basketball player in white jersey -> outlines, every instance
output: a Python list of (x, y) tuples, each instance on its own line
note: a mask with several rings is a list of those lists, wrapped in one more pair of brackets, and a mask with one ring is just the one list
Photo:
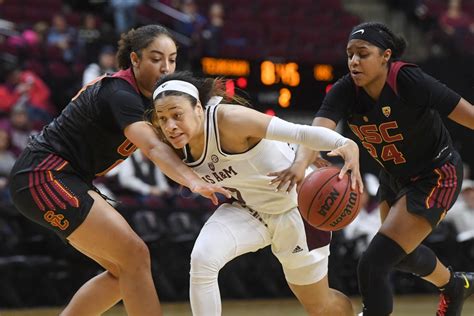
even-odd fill
[(350, 300), (340, 292), (329, 288), (327, 279), (330, 233), (314, 230), (304, 222), (297, 208), (297, 197), (295, 188), (288, 193), (284, 190), (279, 191), (269, 183), (272, 178), (267, 174), (290, 166), (295, 155), (287, 143), (296, 143), (316, 150), (331, 151), (328, 155), (340, 155), (345, 161), (340, 177), (350, 169), (352, 173), (352, 187), (362, 189), (362, 182), (359, 170), (359, 154), (357, 146), (354, 142), (329, 129), (293, 124), (242, 106), (233, 104), (221, 104), (223, 93), (219, 88), (225, 86), (220, 80), (193, 78), (189, 72), (168, 75), (158, 83), (153, 95), (154, 105), (151, 121), (159, 133), (176, 149), (182, 151), (185, 163), (192, 168), (207, 182), (224, 186), (233, 193), (234, 202), (222, 204), (209, 219), (201, 230), (191, 254), (190, 299), (193, 314), (199, 316), (221, 315), (221, 301), (217, 278), (219, 271), (226, 263), (243, 254), (256, 251), (270, 245), (273, 253), (281, 263), (289, 286), (309, 315), (354, 315)]

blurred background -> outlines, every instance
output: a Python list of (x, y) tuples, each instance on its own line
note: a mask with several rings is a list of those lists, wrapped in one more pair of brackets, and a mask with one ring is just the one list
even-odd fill
[[(0, 308), (63, 306), (82, 284), (100, 271), (99, 266), (63, 243), (55, 235), (22, 217), (12, 206), (7, 191), (9, 170), (31, 134), (36, 133), (66, 106), (71, 97), (86, 83), (103, 73), (116, 71), (114, 56), (119, 35), (131, 28), (152, 23), (159, 23), (169, 28), (179, 44), (178, 68), (209, 76), (226, 76), (226, 91), (247, 96), (256, 109), (295, 122), (310, 124), (325, 95), (335, 81), (347, 72), (345, 49), (348, 35), (353, 26), (368, 20), (385, 22), (397, 33), (403, 33), (409, 44), (404, 60), (420, 65), (428, 73), (442, 81), (469, 101), (474, 104), (474, 0), (241, 0), (88, 0), (0, 0)], [(177, 186), (169, 180), (138, 152), (95, 184), (106, 194), (119, 202), (115, 206), (150, 247), (153, 260), (153, 271), (160, 297), (164, 302), (188, 301), (189, 255), (198, 231), (215, 208), (209, 202)], [(446, 121), (456, 146), (465, 161), (465, 180), (460, 197), (446, 219), (425, 242), (436, 251), (442, 261), (450, 263), (455, 270), (472, 270), (474, 257), (474, 186), (469, 168), (474, 165), (474, 132)], [(357, 295), (356, 268), (358, 258), (380, 225), (375, 200), (377, 167), (368, 155), (363, 153), (361, 160), (366, 186), (363, 209), (355, 222), (342, 231), (334, 233), (329, 275), (331, 285), (349, 295)], [(279, 264), (268, 249), (240, 257), (229, 263), (220, 274), (221, 293), (224, 299), (283, 298), (291, 296)], [(410, 275), (394, 272), (392, 282), (396, 294), (436, 293), (432, 286)], [(344, 125), (340, 130), (351, 137)]]

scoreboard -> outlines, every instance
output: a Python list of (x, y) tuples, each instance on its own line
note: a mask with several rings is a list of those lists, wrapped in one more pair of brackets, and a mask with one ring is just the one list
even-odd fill
[(266, 112), (280, 113), (285, 112), (314, 113), (319, 107), (325, 95), (333, 83), (347, 71), (347, 65), (317, 64), (311, 64), (271, 59), (253, 61), (242, 59), (229, 59), (205, 57), (200, 60), (201, 71), (206, 76), (220, 76), (226, 78), (226, 89), (229, 94), (244, 92), (244, 96), (249, 98), (254, 108)]

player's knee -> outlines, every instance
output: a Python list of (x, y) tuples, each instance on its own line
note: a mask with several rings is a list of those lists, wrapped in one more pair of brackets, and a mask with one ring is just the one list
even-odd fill
[(379, 273), (383, 273), (383, 270), (385, 270), (385, 267), (381, 267), (376, 264), (374, 259), (377, 259), (376, 256), (375, 252), (371, 249), (369, 244), (369, 247), (361, 256), (359, 260), (357, 268), (357, 272), (359, 279), (366, 279), (377, 270), (378, 270)]
[(113, 267), (107, 268), (107, 271), (112, 278), (117, 279), (119, 278), (119, 269), (115, 264)]
[(113, 278), (118, 279), (120, 275), (120, 269), (118, 265), (107, 260), (107, 261), (102, 260), (101, 262), (100, 260), (100, 265), (108, 272), (109, 276)]
[(217, 277), (218, 272), (222, 267), (220, 261), (214, 253), (206, 251), (205, 247), (201, 247), (196, 244), (191, 254), (191, 278), (206, 277)]
[(315, 283), (321, 280), (327, 275), (328, 271), (328, 259), (327, 257), (322, 261), (318, 261), (308, 265), (294, 269), (284, 266), (283, 267), (284, 272), (286, 280), (291, 284), (298, 285), (306, 285)]
[(434, 270), (437, 263), (437, 259), (435, 253), (429, 248), (423, 245), (420, 245), (412, 252), (408, 255), (401, 261), (397, 264), (396, 268), (402, 271), (412, 273), (417, 275), (423, 277), (430, 275)]
[(330, 311), (328, 302), (322, 302), (322, 304), (318, 305), (314, 305), (314, 304), (307, 306), (309, 305), (304, 306), (304, 308), (307, 314), (311, 316), (321, 316), (330, 315), (330, 313), (327, 313)]
[(354, 315), (354, 312), (352, 304), (350, 300), (347, 296), (342, 293), (338, 291), (333, 289), (329, 289), (328, 296), (324, 303), (321, 303), (321, 308), (312, 310), (310, 315), (318, 316), (335, 315), (346, 316), (350, 316)]
[[(312, 289), (308, 289), (304, 292), (295, 292), (297, 297), (307, 314), (308, 315), (318, 316), (321, 315), (331, 315), (333, 311), (331, 307), (334, 307), (331, 295), (327, 289), (322, 289), (316, 290)], [(292, 290), (296, 289), (293, 285)]]
[(333, 315), (350, 316), (354, 315), (354, 311), (350, 300), (348, 297), (341, 293), (330, 288), (328, 295), (324, 295), (319, 298), (315, 300), (310, 304), (304, 304), (304, 308), (307, 314), (313, 316), (322, 316)]
[(378, 233), (373, 239), (367, 249), (360, 258), (357, 270), (358, 272), (359, 278), (368, 279), (372, 276), (377, 275), (379, 276), (386, 275), (393, 269), (396, 264), (406, 256), (406, 254), (402, 248), (393, 240), (379, 233)]
[(151, 265), (150, 254), (148, 247), (143, 240), (137, 236), (129, 238), (126, 242), (122, 244), (123, 248), (123, 252), (118, 259), (117, 265), (118, 265), (121, 271), (143, 269), (149, 269), (150, 265)]
[[(207, 238), (202, 239), (198, 238), (191, 253), (191, 271), (205, 271), (217, 274), (222, 267), (229, 261), (235, 258), (235, 248), (230, 246), (231, 242), (225, 234), (217, 234), (218, 241)], [(214, 227), (214, 232), (220, 226), (209, 223), (207, 228)]]
[(330, 305), (334, 313), (334, 315), (339, 315), (350, 316), (354, 315), (354, 311), (351, 300), (345, 295), (342, 293), (334, 289), (330, 289), (331, 295), (332, 293), (331, 305)]

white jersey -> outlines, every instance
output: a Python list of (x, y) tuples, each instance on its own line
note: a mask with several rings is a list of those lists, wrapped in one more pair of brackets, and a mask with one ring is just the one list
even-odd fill
[[(263, 139), (254, 147), (246, 152), (238, 154), (227, 154), (221, 149), (218, 129), (217, 112), (218, 105), (211, 105), (206, 108), (205, 115), (204, 137), (205, 141), (204, 150), (200, 158), (193, 162), (185, 158), (185, 163), (201, 176), (204, 181), (214, 184), (218, 184), (229, 189), (236, 200), (252, 210), (269, 214), (277, 214), (285, 212), (297, 206), (297, 199), (295, 187), (287, 194), (285, 189), (275, 193), (276, 187), (269, 184), (273, 177), (266, 176), (270, 172), (279, 171), (288, 168), (292, 163), (296, 154), (288, 144), (271, 140)], [(186, 158), (189, 153), (185, 152)]]

